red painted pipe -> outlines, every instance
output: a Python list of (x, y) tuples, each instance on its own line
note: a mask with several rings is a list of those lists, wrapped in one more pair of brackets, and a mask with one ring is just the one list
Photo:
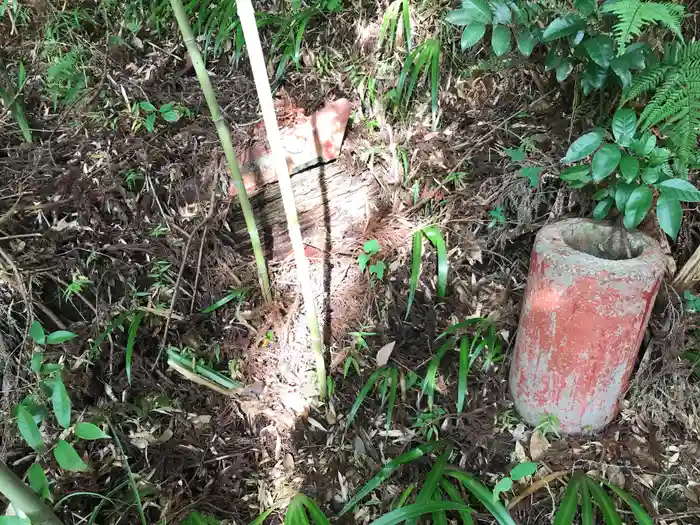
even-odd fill
[(510, 388), (516, 408), (525, 421), (536, 427), (547, 414), (557, 416), (563, 433), (577, 433), (599, 430), (614, 419), (627, 386), (663, 275), (665, 265), (663, 255), (656, 241), (639, 232), (628, 232), (628, 244), (632, 258), (628, 258), (620, 228), (585, 219), (569, 219), (546, 226), (538, 233), (532, 253), (528, 278), (510, 375)]

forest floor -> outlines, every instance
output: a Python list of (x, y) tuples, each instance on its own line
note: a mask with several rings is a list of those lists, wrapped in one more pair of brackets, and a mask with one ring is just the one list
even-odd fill
[[(536, 459), (542, 475), (582, 468), (631, 490), (661, 524), (700, 524), (700, 383), (682, 352), (697, 347), (696, 317), (673, 299), (655, 309), (637, 369), (618, 418), (600, 434), (571, 438), (521, 423), (506, 384), (533, 239), (543, 225), (564, 217), (591, 215), (591, 200), (585, 192), (569, 190), (558, 178), (559, 164), (572, 138), (592, 124), (587, 111), (603, 99), (575, 105), (573, 82), (559, 86), (550, 74), (523, 60), (487, 60), (488, 52), (460, 53), (457, 33), (439, 22), (447, 2), (416, 2), (414, 39), (441, 38), (437, 129), (432, 126), (429, 86), (420, 82), (407, 110), (391, 111), (383, 98), (399, 77), (401, 39), (392, 50), (378, 44), (383, 7), (368, 1), (312, 18), (305, 30), (299, 65), (290, 64), (275, 89), (282, 126), (322, 108), (327, 101), (348, 98), (354, 107), (341, 155), (325, 168), (350, 188), (371, 188), (360, 201), (336, 196), (325, 203), (326, 224), (312, 206), (302, 212), (333, 388), (328, 402), (319, 403), (304, 313), (293, 262), (281, 233), (266, 223), (264, 191), (253, 197), (263, 230), (274, 293), (274, 304), (263, 306), (247, 237), (240, 234), (241, 212), (229, 189), (229, 174), (198, 83), (167, 8), (156, 25), (135, 0), (125, 4), (35, 0), (0, 20), (0, 62), (13, 72), (21, 60), (28, 74), (22, 97), (35, 142), (25, 145), (8, 111), (0, 111), (0, 251), (3, 276), (0, 285), (1, 458), (22, 476), (36, 455), (20, 438), (11, 416), (14, 405), (38, 388), (29, 366), (32, 350), (26, 334), (33, 315), (49, 330), (68, 329), (80, 336), (66, 344), (47, 348), (44, 360), (63, 363), (65, 384), (80, 418), (108, 422), (125, 450), (149, 523), (177, 523), (193, 509), (241, 525), (302, 490), (331, 515), (386, 461), (420, 441), (438, 436), (455, 443), (458, 464), (491, 486), (522, 458)], [(80, 445), (91, 471), (71, 474), (48, 462), (54, 500), (81, 491), (61, 504), (64, 523), (82, 523), (98, 502), (88, 492), (109, 495), (96, 523), (138, 523), (137, 509), (126, 484), (127, 464), (111, 440)], [(435, 405), (429, 410), (416, 382), (436, 349), (436, 339), (450, 324), (476, 315), (490, 318), (503, 342), (502, 355), (470, 374), (466, 408), (456, 413), (458, 354), (448, 354), (438, 374)], [(263, 132), (245, 51), (237, 65), (231, 48), (206, 62), (239, 153)], [(159, 350), (168, 346), (190, 349), (248, 386), (232, 399), (190, 381), (168, 369)], [(447, 297), (437, 298), (435, 251), (426, 241), (418, 292), (407, 316), (412, 233), (424, 225), (437, 225), (446, 240), (449, 264)], [(349, 428), (344, 422), (363, 385), (375, 369), (378, 350), (395, 342), (390, 362), (400, 371), (401, 390), (388, 431), (380, 391), (371, 391)], [(554, 480), (548, 488), (517, 499), (524, 486), (506, 496), (520, 524), (549, 524), (564, 485)], [(401, 471), (346, 521), (363, 522), (387, 510), (389, 503), (425, 472), (415, 466)], [(678, 241), (668, 248), (678, 268), (690, 257), (700, 238), (700, 210), (688, 207)], [(386, 268), (383, 280), (371, 279), (356, 264), (365, 240), (377, 239)], [(128, 381), (125, 360), (129, 325), (116, 329), (112, 321), (125, 312), (145, 313), (136, 337)], [(172, 102), (180, 117), (175, 123), (157, 119), (153, 132), (147, 132), (142, 100), (159, 107)], [(234, 290), (245, 291), (210, 314), (199, 313)], [(520, 167), (540, 168), (534, 181), (520, 175)], [(355, 358), (360, 371), (343, 369), (348, 356)], [(56, 438), (62, 430), (46, 424), (43, 433)], [(115, 328), (97, 348), (94, 341), (110, 327)], [(376, 96), (369, 93), (367, 79), (375, 79)], [(172, 314), (167, 313), (174, 292), (178, 294)], [(342, 222), (342, 233), (327, 230)]]

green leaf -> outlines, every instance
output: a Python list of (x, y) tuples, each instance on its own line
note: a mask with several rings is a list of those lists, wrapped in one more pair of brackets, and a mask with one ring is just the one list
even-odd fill
[(437, 293), (438, 297), (444, 297), (446, 293), (449, 265), (447, 255), (446, 245), (440, 229), (435, 226), (430, 226), (423, 229), (423, 232), (436, 249), (437, 253)]
[(51, 333), (46, 336), (46, 344), (60, 344), (78, 337), (78, 335), (72, 332), (63, 330), (59, 330)]
[(630, 195), (639, 185), (634, 184), (630, 184), (621, 181), (616, 184), (615, 193), (615, 203), (616, 207), (620, 213), (624, 213), (625, 207)]
[(43, 469), (39, 463), (33, 463), (27, 471), (27, 477), (30, 486), (40, 498), (50, 500), (51, 496), (49, 484), (48, 480)]
[(20, 433), (23, 438), (31, 448), (38, 452), (45, 452), (47, 450), (42, 438), (41, 433), (32, 415), (26, 407), (22, 404), (17, 406), (16, 413), (17, 423)]
[(616, 143), (624, 147), (629, 146), (634, 136), (637, 124), (637, 118), (634, 110), (627, 108), (622, 108), (617, 111), (613, 117), (612, 124), (612, 130)]
[(583, 478), (579, 473), (575, 473), (570, 480), (567, 486), (567, 488), (561, 501), (553, 522), (553, 525), (572, 525), (578, 504), (578, 490)]
[(467, 383), (470, 366), (470, 353), (468, 340), (466, 336), (462, 336), (460, 340), (459, 368), (458, 379), (458, 387), (457, 410), (458, 414), (462, 412), (467, 392)]
[[(590, 62), (584, 72), (583, 81), (588, 84), (589, 87), (593, 89), (599, 89), (604, 86), (608, 73), (608, 69), (603, 68), (592, 62)], [(586, 89), (584, 83), (584, 94), (587, 95), (591, 89)]]
[(606, 492), (600, 487), (599, 483), (587, 477), (582, 481), (586, 483), (591, 493), (592, 498), (597, 504), (603, 515), (606, 525), (622, 525), (622, 522), (613, 502)]
[(610, 197), (606, 197), (597, 204), (593, 212), (593, 218), (597, 220), (602, 220), (606, 218), (614, 202), (614, 200)]
[(379, 243), (376, 239), (370, 239), (365, 242), (363, 247), (363, 251), (370, 256), (378, 254), (381, 250), (381, 247)]
[[(443, 477), (440, 482), (440, 486), (442, 490), (453, 502), (462, 504), (467, 506), (461, 494), (447, 478)], [(463, 525), (475, 525), (474, 521), (471, 515), (472, 510), (468, 511), (460, 512), (460, 517), (461, 515)]]
[(512, 17), (511, 11), (509, 5), (503, 0), (489, 0), (489, 4), (493, 15), (493, 23), (496, 24), (507, 25), (511, 23)]
[(422, 260), (422, 253), (423, 235), (421, 231), (417, 231), (413, 234), (412, 247), (412, 267), (410, 281), (410, 286), (407, 309), (405, 319), (407, 319), (414, 299), (419, 279)]
[(44, 352), (33, 352), (30, 362), (30, 370), (34, 373), (39, 373), (42, 367), (42, 363), (44, 355)]
[(614, 56), (614, 43), (611, 37), (605, 35), (601, 35), (594, 38), (591, 38), (584, 40), (583, 45), (589, 57), (597, 64), (603, 68), (608, 68), (612, 59)]
[(604, 130), (596, 130), (583, 135), (570, 146), (563, 161), (564, 164), (570, 164), (580, 160), (594, 153), (602, 142), (604, 134)]
[(554, 47), (550, 47), (547, 54), (545, 58), (545, 71), (548, 71), (556, 69), (562, 61), (562, 58), (558, 49)]
[(509, 477), (504, 477), (494, 486), (493, 493), (493, 501), (498, 501), (501, 493), (511, 491), (513, 484), (513, 480)]
[(510, 30), (507, 26), (497, 25), (492, 28), (492, 38), (491, 42), (493, 51), (496, 56), (501, 56), (508, 52), (511, 48), (511, 34)]
[(298, 499), (306, 508), (313, 521), (315, 525), (330, 525), (328, 519), (321, 510), (318, 506), (312, 499), (305, 495), (300, 493), (296, 495), (294, 499)]
[(682, 202), (700, 202), (700, 191), (697, 190), (693, 184), (683, 179), (674, 178), (663, 181), (656, 186), (662, 191), (660, 192), (674, 197)]
[(461, 485), (475, 496), (480, 502), (491, 514), (495, 518), (499, 525), (516, 525), (516, 523), (505, 508), (500, 501), (494, 501), (492, 492), (487, 488), (478, 480), (469, 474), (465, 472), (450, 468), (446, 470), (446, 474), (459, 481)]
[[(426, 514), (431, 514), (443, 511), (450, 511), (467, 512), (471, 509), (469, 507), (458, 503), (443, 501), (432, 502), (421, 504), (413, 504), (399, 508), (381, 516), (381, 517), (370, 523), (370, 525), (396, 525), (410, 519), (414, 519)], [(515, 525), (515, 522), (510, 521), (506, 525)]]
[(529, 30), (525, 28), (521, 28), (518, 32), (516, 37), (517, 45), (519, 52), (523, 55), (529, 57), (532, 53), (537, 44), (537, 39), (535, 34)]
[(91, 423), (87, 422), (82, 422), (75, 425), (74, 432), (77, 437), (81, 439), (88, 440), (108, 439), (111, 437), (97, 426)]
[(659, 166), (663, 164), (667, 163), (670, 157), (670, 153), (669, 149), (656, 147), (650, 153), (648, 159), (649, 165), (653, 167)]
[(605, 144), (594, 155), (592, 163), (592, 171), (593, 181), (597, 183), (600, 182), (610, 175), (616, 169), (620, 162), (622, 155), (620, 148), (616, 145), (610, 144)]
[(370, 255), (363, 253), (358, 258), (358, 265), (362, 273), (365, 271), (367, 266), (370, 261)]
[(480, 22), (473, 17), (470, 12), (464, 9), (458, 9), (446, 12), (445, 19), (448, 23), (455, 25), (460, 26), (468, 25), (476, 22), (479, 23), (483, 23), (485, 22)]
[(399, 381), (398, 374), (398, 370), (392, 367), (390, 370), (390, 374), (391, 384), (389, 396), (387, 405), (386, 428), (387, 435), (390, 430), (391, 426), (393, 411), (394, 410), (397, 392), (397, 388)]
[(645, 132), (640, 139), (633, 144), (635, 151), (638, 155), (643, 156), (650, 155), (653, 150), (655, 149), (657, 141), (656, 136), (651, 133)]
[(655, 525), (653, 520), (639, 502), (629, 493), (611, 483), (604, 481), (602, 483), (612, 490), (612, 491), (630, 507), (637, 521), (638, 525)]
[(386, 267), (384, 261), (380, 260), (373, 264), (369, 267), (369, 271), (370, 275), (374, 274), (379, 281), (383, 280), (384, 274)]
[(624, 154), (620, 160), (619, 165), (621, 173), (623, 177), (626, 182), (630, 183), (635, 180), (639, 173), (639, 162), (637, 158), (626, 154)]
[(52, 402), (54, 414), (58, 422), (63, 428), (67, 428), (70, 426), (71, 414), (71, 402), (64, 384), (60, 375), (57, 375), (52, 394)]
[(587, 17), (595, 12), (597, 5), (596, 0), (574, 0), (574, 7), (582, 16)]
[(536, 166), (528, 166), (520, 169), (519, 171), (519, 175), (529, 180), (530, 187), (535, 188), (538, 186), (539, 180), (539, 175), (543, 168)]
[(661, 166), (652, 167), (648, 166), (642, 172), (642, 182), (646, 184), (655, 184), (659, 180), (661, 173)]
[(45, 333), (43, 328), (41, 324), (37, 319), (31, 325), (29, 330), (29, 334), (32, 338), (37, 344), (42, 345), (46, 343)]
[(512, 162), (520, 162), (526, 158), (526, 151), (521, 147), (519, 148), (506, 148), (506, 151)]
[(423, 381), (421, 387), (422, 393), (426, 395), (428, 399), (428, 406), (431, 411), (434, 403), (435, 384), (437, 371), (441, 360), (447, 351), (447, 350), (451, 348), (454, 343), (453, 339), (449, 339), (441, 346), (435, 356), (431, 359)]
[(592, 499), (588, 488), (587, 483), (580, 483), (581, 505), (581, 525), (594, 525), (593, 516), (593, 510)]
[(585, 28), (585, 23), (581, 18), (576, 15), (565, 15), (552, 21), (544, 31), (542, 38), (543, 42), (548, 42), (576, 34), (580, 30)]
[(559, 64), (556, 69), (556, 78), (559, 83), (563, 82), (570, 74), (573, 69), (572, 63), (564, 58)]
[(129, 385), (131, 385), (131, 367), (136, 336), (140, 324), (144, 316), (143, 312), (139, 312), (135, 313), (130, 324), (127, 341), (125, 356), (126, 374)]
[(664, 232), (675, 241), (681, 224), (683, 212), (680, 201), (676, 198), (665, 193), (661, 192), (656, 205), (656, 212), (659, 225)]
[(574, 166), (567, 169), (560, 173), (560, 178), (567, 182), (574, 182), (579, 181), (590, 182), (592, 179), (590, 175), (591, 169), (588, 164), (581, 164), (583, 165)]
[(629, 197), (625, 208), (624, 223), (625, 227), (631, 230), (637, 227), (645, 217), (651, 206), (653, 198), (653, 194), (649, 187), (645, 186), (640, 186), (633, 191)]
[(168, 122), (175, 122), (179, 120), (180, 116), (178, 112), (174, 110), (170, 110), (165, 112), (161, 112), (161, 115), (164, 120)]
[(486, 24), (492, 22), (492, 14), (488, 4), (485, 0), (462, 0), (462, 9), (472, 20)]
[(156, 108), (153, 104), (148, 101), (141, 101), (139, 104), (140, 108), (148, 113), (155, 112)]
[(381, 367), (374, 371), (361, 390), (347, 417), (346, 424), (347, 428), (353, 422), (360, 407), (365, 398), (371, 390), (378, 378), (383, 375), (386, 369), (385, 367)]
[(88, 467), (75, 450), (69, 443), (63, 440), (59, 440), (57, 444), (53, 450), (53, 454), (57, 462), (62, 469), (70, 471), (87, 471)]
[(479, 22), (471, 22), (463, 31), (461, 41), (461, 49), (463, 51), (479, 43), (484, 36), (486, 31), (486, 25)]
[(620, 80), (622, 85), (623, 89), (627, 89), (631, 86), (632, 82), (632, 77), (631, 73), (629, 69), (629, 64), (628, 60), (624, 57), (617, 57), (611, 61), (610, 67)]
[[(415, 500), (415, 504), (425, 504), (433, 500), (436, 493), (439, 494), (439, 483), (443, 476), (443, 473), (448, 463), (452, 450), (452, 446), (448, 445), (435, 462), (433, 467), (425, 478), (422, 486)], [(417, 519), (408, 519), (405, 525), (415, 525)]]
[(29, 519), (23, 518), (16, 516), (10, 516), (2, 515), (0, 518), (0, 525), (32, 525)]
[(148, 132), (153, 132), (156, 119), (156, 113), (153, 113), (149, 114), (145, 121), (145, 126)]
[(204, 308), (199, 311), (203, 314), (208, 314), (222, 307), (230, 302), (235, 299), (242, 299), (248, 292), (248, 288), (243, 288), (234, 290), (219, 300), (209, 306)]
[(524, 462), (520, 463), (513, 468), (510, 473), (510, 477), (515, 481), (518, 481), (527, 476), (531, 476), (535, 474), (537, 470), (537, 463), (531, 461), (529, 462)]
[(347, 502), (339, 514), (341, 516), (356, 506), (358, 502), (377, 488), (393, 474), (400, 466), (408, 464), (443, 447), (446, 443), (443, 441), (435, 441), (423, 444), (396, 457), (391, 460)]

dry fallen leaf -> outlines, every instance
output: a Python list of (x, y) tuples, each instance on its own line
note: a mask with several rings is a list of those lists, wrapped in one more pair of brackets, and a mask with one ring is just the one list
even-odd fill
[(530, 455), (532, 460), (535, 461), (539, 460), (546, 452), (550, 448), (550, 444), (545, 436), (544, 436), (538, 428), (532, 434), (530, 441)]
[(381, 348), (377, 353), (376, 357), (377, 367), (383, 366), (387, 364), (396, 343), (394, 340)]
[(291, 453), (287, 453), (284, 458), (283, 463), (284, 468), (288, 471), (290, 471), (294, 470), (295, 464), (294, 458), (293, 457)]

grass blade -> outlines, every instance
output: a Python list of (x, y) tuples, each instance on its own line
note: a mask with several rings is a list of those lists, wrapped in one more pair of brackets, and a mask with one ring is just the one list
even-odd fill
[(109, 420), (107, 422), (110, 428), (113, 438), (123, 460), (124, 466), (127, 472), (128, 481), (134, 498), (134, 502), (137, 508), (140, 517), (141, 525), (147, 525), (142, 503), (135, 478), (130, 468), (127, 457), (123, 449), (115, 429)]
[(109, 336), (115, 329), (121, 327), (124, 323), (127, 318), (134, 312), (130, 311), (125, 311), (120, 314), (114, 318), (110, 322), (105, 329), (105, 330), (94, 342), (91, 346), (90, 351), (91, 356), (96, 356), (96, 353), (101, 345)]
[(390, 430), (392, 419), (393, 412), (395, 404), (397, 392), (398, 376), (398, 371), (396, 368), (392, 368), (390, 372), (391, 378), (391, 384), (387, 408), (387, 414), (386, 429), (387, 437)]
[(437, 250), (437, 293), (439, 297), (444, 297), (446, 292), (448, 271), (449, 267), (448, 263), (446, 245), (440, 229), (434, 226), (431, 226), (423, 229), (423, 232)]
[(401, 466), (412, 462), (444, 446), (445, 441), (437, 441), (421, 445), (392, 459), (371, 479), (359, 490), (355, 496), (348, 501), (339, 514), (341, 516), (350, 510), (360, 501), (379, 486), (391, 476), (395, 470)]
[[(433, 41), (432, 61), (431, 66), (431, 83), (432, 87), (431, 92), (431, 99), (433, 123), (433, 127), (437, 128), (438, 102), (439, 74), (439, 67), (440, 49), (438, 41)], [(438, 251), (438, 268), (440, 268), (440, 263), (439, 248)], [(445, 265), (445, 280), (447, 275), (447, 268)], [(445, 264), (447, 263), (446, 252), (445, 254)], [(441, 274), (438, 270), (438, 276)]]
[[(439, 495), (439, 483), (443, 476), (443, 473), (447, 465), (452, 452), (452, 446), (448, 445), (443, 451), (436, 461), (433, 467), (426, 477), (424, 482), (416, 498), (416, 504), (424, 504), (434, 500), (434, 496)], [(418, 519), (410, 519), (406, 521), (406, 525), (415, 525)], [(437, 515), (442, 514), (438, 511)], [(436, 522), (434, 525), (438, 525)]]
[(554, 519), (553, 525), (570, 525), (572, 522), (578, 506), (578, 499), (579, 487), (582, 481), (582, 476), (577, 473), (572, 476), (569, 482)]
[(449, 348), (454, 344), (454, 340), (450, 339), (442, 345), (435, 356), (431, 360), (421, 387), (422, 392), (428, 397), (428, 405), (431, 411), (432, 410), (434, 398), (436, 374), (441, 360)]
[(601, 482), (609, 488), (621, 499), (628, 505), (634, 514), (639, 525), (654, 525), (654, 521), (649, 515), (644, 508), (633, 495), (613, 484), (605, 481)]
[(593, 508), (592, 501), (589, 489), (587, 483), (580, 483), (581, 505), (581, 525), (594, 525), (593, 518)]
[(614, 503), (610, 497), (602, 488), (598, 482), (586, 476), (583, 482), (587, 484), (593, 500), (600, 508), (607, 525), (623, 525)]
[(207, 314), (212, 312), (218, 309), (227, 304), (234, 299), (239, 298), (243, 298), (248, 291), (247, 287), (239, 290), (234, 290), (222, 298), (211, 305), (207, 307), (200, 310), (200, 313)]
[(205, 365), (197, 363), (194, 358), (183, 356), (177, 348), (170, 346), (167, 350), (168, 359), (174, 361), (181, 366), (192, 372), (197, 374), (217, 384), (226, 389), (238, 389), (244, 387), (243, 383), (234, 380), (229, 377), (222, 374)]
[[(450, 499), (454, 502), (462, 504), (468, 507), (466, 503), (459, 492), (450, 481), (443, 477), (440, 481), (440, 487)], [(459, 512), (461, 517), (463, 525), (474, 525), (473, 519), (471, 516), (472, 508), (468, 511)]]
[[(444, 510), (432, 513), (432, 517), (433, 525), (448, 525), (446, 513)], [(439, 489), (434, 496), (433, 501), (441, 502), (442, 498)], [(418, 520), (412, 520), (405, 523), (414, 523)]]
[(466, 336), (462, 336), (460, 340), (459, 372), (458, 387), (457, 412), (462, 413), (467, 392), (467, 382), (470, 365), (470, 353)]
[(307, 509), (310, 516), (315, 525), (330, 525), (329, 520), (314, 501), (314, 500), (303, 494), (298, 494), (296, 497), (300, 499), (302, 503)]
[(284, 525), (309, 525), (309, 521), (302, 502), (298, 497), (302, 494), (297, 494), (290, 502), (284, 517)]
[(135, 340), (138, 329), (144, 315), (142, 312), (137, 312), (132, 319), (129, 329), (126, 350), (126, 354), (125, 358), (126, 362), (126, 372), (128, 383), (131, 386), (131, 367)]
[(348, 428), (353, 421), (360, 407), (365, 398), (368, 394), (377, 380), (385, 371), (385, 367), (381, 367), (374, 372), (367, 381), (361, 390), (347, 417), (346, 426)]
[(468, 473), (451, 468), (446, 470), (446, 473), (457, 480), (482, 503), (483, 506), (487, 509), (500, 525), (517, 525), (507, 510), (500, 501), (494, 501), (492, 491), (490, 490), (479, 481)]
[(276, 510), (276, 506), (268, 509), (261, 514), (248, 525), (263, 525), (264, 522), (270, 514)]
[(422, 258), (422, 247), (423, 235), (421, 231), (418, 231), (413, 234), (412, 255), (412, 268), (410, 282), (410, 290), (408, 300), (408, 304), (405, 319), (409, 319), (408, 318), (419, 280)]
[(437, 338), (438, 340), (456, 332), (462, 329), (471, 327), (476, 325), (487, 324), (490, 322), (485, 318), (483, 317), (472, 317), (462, 321), (454, 324), (450, 326)]
[(398, 501), (394, 506), (392, 510), (400, 508), (404, 506), (409, 497), (416, 488), (416, 484), (410, 484), (402, 493)]
[(431, 502), (423, 504), (412, 504), (395, 510), (385, 514), (369, 525), (395, 525), (400, 523), (409, 519), (414, 519), (426, 514), (432, 514), (437, 512), (452, 511), (464, 511), (469, 508), (459, 503), (441, 501), (439, 502)]
[(406, 44), (407, 51), (411, 52), (412, 44), (412, 36), (410, 15), (409, 8), (409, 0), (402, 0), (403, 16), (402, 14), (403, 22), (404, 36)]
[(417, 55), (421, 48), (417, 48), (407, 56), (406, 61), (399, 75), (399, 77), (396, 90), (399, 101), (399, 105), (407, 76)]
[(410, 101), (417, 82), (418, 77), (422, 71), (424, 69), (429, 58), (429, 52), (425, 45), (420, 48), (417, 48), (416, 51), (420, 51), (418, 58), (414, 63), (410, 79), (407, 88), (405, 98), (403, 101), (407, 108)]

